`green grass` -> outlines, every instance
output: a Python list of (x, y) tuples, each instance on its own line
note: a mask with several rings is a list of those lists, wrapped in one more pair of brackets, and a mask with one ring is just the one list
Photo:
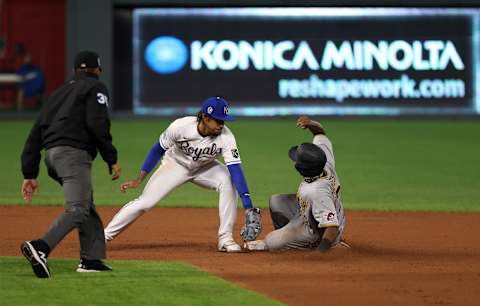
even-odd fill
[(69, 260), (53, 259), (49, 262), (53, 277), (48, 279), (39, 279), (34, 276), (30, 266), (23, 257), (0, 257), (0, 293), (2, 305), (101, 305), (180, 305), (184, 306), (193, 305), (267, 305), (283, 305), (259, 294), (236, 286), (224, 280), (206, 273), (186, 263), (178, 262), (130, 261), (109, 261), (113, 268), (113, 272), (97, 273), (78, 273), (74, 270), (79, 261)]
[[(349, 209), (396, 210), (476, 211), (480, 210), (480, 120), (445, 120), (343, 119), (322, 120), (334, 146), (338, 171), (342, 185), (344, 206)], [(267, 208), (269, 194), (296, 191), (300, 179), (286, 153), (290, 146), (313, 139), (309, 132), (296, 128), (294, 118), (276, 120), (240, 119), (228, 125), (235, 133), (248, 183), (255, 205)], [(146, 154), (170, 120), (159, 119), (155, 120), (113, 120), (113, 130), (114, 142), (120, 152), (119, 157), (123, 169), (122, 180), (135, 178)], [(0, 204), (17, 204), (22, 202), (20, 194), (21, 178), (19, 156), (32, 121), (2, 121), (0, 125), (0, 136), (4, 140), (0, 179)], [(94, 165), (94, 185), (96, 204), (121, 206), (141, 193), (141, 188), (123, 194), (118, 191), (119, 183), (110, 181), (103, 161), (98, 157)], [(217, 207), (217, 194), (187, 183), (161, 202), (161, 206)], [(54, 182), (46, 177), (46, 171), (42, 164), (40, 179), (40, 194), (35, 197), (33, 204), (59, 204), (63, 202), (61, 190)]]

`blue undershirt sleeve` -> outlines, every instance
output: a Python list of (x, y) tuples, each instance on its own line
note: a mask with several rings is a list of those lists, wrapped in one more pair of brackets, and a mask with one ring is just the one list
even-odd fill
[(236, 164), (226, 165), (230, 173), (233, 182), (242, 201), (243, 206), (246, 210), (247, 209), (253, 208), (253, 204), (251, 200), (250, 195), (244, 174), (240, 164)]
[(142, 170), (148, 173), (154, 168), (160, 159), (166, 151), (166, 150), (161, 147), (159, 143), (156, 143), (152, 148), (147, 156), (141, 169)]

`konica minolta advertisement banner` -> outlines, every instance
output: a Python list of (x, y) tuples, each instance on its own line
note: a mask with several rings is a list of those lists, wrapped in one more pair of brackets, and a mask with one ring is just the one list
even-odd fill
[(262, 116), (305, 114), (374, 115), (423, 114), (471, 114), (479, 112), (479, 49), (480, 11), (473, 9), (411, 9), (341, 8), (188, 8), (165, 9), (135, 9), (133, 15), (133, 81), (134, 113), (142, 114), (178, 115), (196, 112), (202, 100), (209, 96), (222, 96), (232, 103), (231, 112), (235, 115)]

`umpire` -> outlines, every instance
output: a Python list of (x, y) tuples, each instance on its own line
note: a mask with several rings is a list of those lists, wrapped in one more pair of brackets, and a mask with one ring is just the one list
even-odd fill
[(113, 181), (120, 176), (121, 169), (117, 159), (117, 151), (112, 142), (108, 109), (109, 102), (107, 87), (99, 80), (102, 70), (99, 56), (93, 51), (81, 51), (75, 58), (73, 78), (54, 91), (46, 102), (30, 132), (21, 156), (22, 171), (24, 178), (22, 189), (24, 201), (30, 202), (34, 193), (39, 189), (37, 179), (41, 157), (40, 150), (45, 149), (45, 161), (49, 176), (63, 186), (65, 211), (56, 219), (41, 239), (23, 242), (21, 246), (22, 253), (30, 262), (37, 277), (44, 278), (51, 277), (47, 262), (48, 255), (69, 232), (76, 228), (78, 229), (80, 245), (80, 264), (76, 272), (108, 271), (112, 269), (101, 261), (107, 256), (102, 222), (93, 202), (93, 194), (91, 170), (93, 161), (98, 151), (108, 166)]

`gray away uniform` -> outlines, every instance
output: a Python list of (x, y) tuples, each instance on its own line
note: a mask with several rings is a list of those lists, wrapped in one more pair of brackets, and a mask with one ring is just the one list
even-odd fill
[(313, 143), (321, 148), (325, 152), (327, 159), (323, 174), (313, 181), (306, 179), (300, 184), (296, 197), (294, 194), (283, 194), (273, 195), (270, 199), (270, 210), (275, 230), (267, 235), (265, 242), (267, 249), (272, 250), (301, 249), (308, 249), (316, 247), (320, 243), (325, 227), (335, 226), (339, 226), (339, 233), (332, 245), (338, 244), (343, 239), (343, 235), (345, 223), (344, 213), (340, 196), (340, 183), (335, 168), (335, 163), (332, 145), (329, 139), (324, 135), (316, 135), (313, 140)]

